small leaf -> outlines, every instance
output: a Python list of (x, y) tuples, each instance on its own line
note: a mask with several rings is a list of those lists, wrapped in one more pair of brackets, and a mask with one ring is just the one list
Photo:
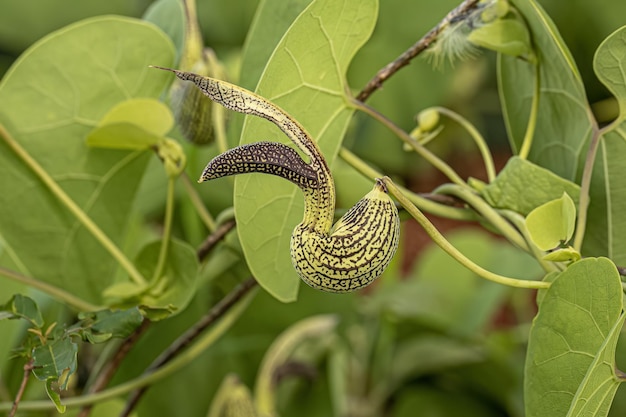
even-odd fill
[[(66, 378), (59, 384), (60, 389), (65, 389), (67, 384), (68, 377), (75, 372), (77, 363), (76, 358), (78, 347), (68, 336), (50, 341), (46, 345), (41, 345), (33, 349), (33, 374), (40, 380), (59, 379), (65, 374)], [(69, 370), (69, 375), (66, 374)]]
[(60, 394), (59, 391), (66, 389), (69, 379), (75, 372), (77, 368), (77, 356), (78, 346), (68, 337), (64, 337), (39, 346), (34, 349), (32, 353), (33, 363), (33, 373), (36, 378), (46, 383), (46, 391), (49, 397), (54, 403), (60, 413), (65, 412), (65, 406), (61, 404)]
[(560, 248), (556, 250), (549, 253), (542, 257), (543, 260), (554, 262), (573, 262), (577, 261), (581, 259), (580, 253), (570, 246), (566, 248)]
[(57, 381), (51, 378), (45, 381), (45, 387), (47, 395), (54, 404), (56, 408), (59, 413), (65, 413), (67, 407), (61, 403), (61, 398), (60, 394), (57, 390), (54, 385)]
[(130, 123), (156, 136), (164, 136), (174, 127), (174, 122), (172, 114), (168, 107), (159, 100), (152, 98), (134, 98), (120, 102), (107, 112), (99, 122), (99, 126), (105, 126), (110, 124), (125, 123)]
[(113, 123), (98, 127), (91, 131), (87, 137), (86, 142), (88, 146), (94, 147), (114, 149), (137, 150), (144, 150), (155, 146), (164, 139), (153, 134), (132, 123), (124, 122), (119, 123)]
[(473, 30), (468, 37), (469, 41), (479, 46), (501, 53), (516, 57), (524, 57), (528, 58), (533, 56), (530, 40), (530, 36), (527, 28), (524, 23), (515, 18), (507, 18), (503, 19), (499, 19)]
[(114, 106), (100, 121), (98, 127), (91, 131), (87, 137), (86, 141), (89, 146), (103, 148), (133, 150), (141, 150), (155, 147), (172, 128), (174, 123), (172, 114), (167, 106), (155, 99), (149, 98), (137, 98), (124, 101)]
[(83, 313), (79, 315), (81, 321), (67, 330), (67, 333), (78, 333), (83, 339), (92, 343), (100, 343), (113, 338), (126, 338), (142, 323), (143, 317), (138, 308), (134, 307), (126, 310), (104, 310), (95, 312)]
[(576, 216), (576, 208), (574, 203), (567, 193), (563, 193), (562, 197), (543, 204), (529, 213), (526, 219), (526, 225), (531, 238), (537, 247), (544, 251), (552, 249), (569, 241), (574, 231)]
[(494, 181), (483, 189), (481, 194), (489, 204), (496, 208), (513, 210), (525, 216), (538, 206), (547, 202), (560, 198), (565, 191), (576, 203), (579, 199), (580, 187), (576, 184), (562, 178), (550, 171), (524, 159), (515, 156), (510, 159)]
[(44, 321), (38, 306), (36, 302), (29, 297), (19, 294), (15, 294), (4, 306), (0, 307), (0, 319), (14, 319), (21, 318), (28, 321), (37, 328), (42, 328), (44, 325)]
[(621, 281), (614, 264), (607, 258), (587, 258), (573, 264), (553, 281), (550, 288), (546, 291), (531, 329), (526, 359), (524, 389), (527, 416), (540, 417), (570, 416), (567, 411), (584, 407), (585, 399), (594, 398), (589, 405), (603, 403), (596, 413), (578, 415), (606, 416), (607, 406), (615, 392), (615, 344), (621, 328), (623, 304)]

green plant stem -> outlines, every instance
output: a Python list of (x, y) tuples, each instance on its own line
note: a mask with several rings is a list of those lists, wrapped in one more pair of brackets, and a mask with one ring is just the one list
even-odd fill
[(349, 103), (355, 108), (367, 114), (384, 125), (400, 139), (411, 146), (417, 153), (446, 176), (451, 181), (461, 186), (468, 186), (455, 171), (445, 162), (420, 144), (407, 133), (382, 114), (368, 105), (351, 97)]
[[(226, 332), (241, 315), (254, 297), (257, 290), (253, 289), (247, 293), (227, 312), (221, 318), (210, 330), (197, 339), (196, 343), (191, 346), (185, 351), (167, 364), (151, 373), (142, 375), (134, 379), (108, 389), (96, 393), (64, 399), (63, 404), (69, 408), (83, 406), (108, 400), (125, 394), (131, 391), (153, 384), (179, 370), (192, 362)], [(55, 409), (55, 405), (50, 401), (25, 401), (20, 404), (20, 411), (39, 411)], [(0, 403), (0, 412), (5, 412), (11, 409), (12, 403)]]
[(159, 255), (152, 279), (153, 284), (162, 276), (167, 260), (172, 230), (172, 223), (174, 210), (176, 177), (169, 177), (168, 182), (166, 198), (166, 202), (162, 240)]
[(445, 184), (437, 188), (436, 192), (457, 197), (466, 202), (513, 244), (525, 251), (530, 251), (527, 243), (521, 233), (505, 219), (494, 209), (479, 196), (472, 191), (453, 184)]
[[(594, 164), (601, 139), (604, 130), (599, 129), (595, 120), (592, 124), (592, 135), (586, 157), (581, 180), (581, 184), (578, 208), (578, 213), (573, 245), (574, 249), (580, 253), (582, 248), (582, 244), (585, 236), (588, 211), (590, 200), (590, 190)], [(612, 128), (611, 124), (604, 129)], [(592, 116), (590, 120), (594, 120)]]
[(39, 164), (39, 163), (32, 158), (9, 133), (4, 126), (0, 124), (0, 134), (8, 145), (17, 155), (35, 174), (47, 187), (50, 191), (100, 243), (128, 274), (131, 279), (138, 285), (144, 286), (148, 283), (143, 276), (123, 253), (97, 225), (62, 189)]
[[(439, 204), (433, 201), (416, 194), (403, 187), (399, 187), (412, 202), (419, 208), (432, 214), (454, 220), (469, 221), (474, 221), (478, 218), (469, 210)], [(346, 148), (342, 147), (339, 152), (339, 156), (350, 165), (363, 175), (373, 180), (385, 176), (368, 165), (368, 164)]]
[(206, 208), (196, 189), (186, 173), (184, 171), (181, 177), (181, 179), (184, 187), (191, 201), (199, 216), (209, 231), (212, 232), (216, 229), (216, 223), (213, 217), (210, 213)]
[(8, 415), (8, 417), (13, 417), (17, 414), (18, 406), (24, 393), (30, 376), (33, 369), (33, 365), (34, 359), (31, 358), (23, 367), (23, 377), (19, 388), (14, 401), (13, 406), (11, 410)]
[(534, 64), (535, 73), (533, 88), (533, 94), (527, 128), (525, 134), (518, 156), (523, 159), (527, 159), (531, 148), (535, 132), (539, 107), (540, 95), (540, 86), (541, 82), (540, 77), (540, 67), (539, 63)]
[(204, 261), (209, 254), (221, 240), (223, 240), (228, 233), (237, 225), (234, 219), (225, 222), (221, 224), (206, 238), (198, 249), (196, 253), (199, 261)]
[(492, 182), (496, 178), (496, 173), (493, 158), (485, 140), (478, 130), (469, 121), (459, 114), (447, 108), (438, 106), (432, 108), (435, 110), (460, 124), (470, 135), (477, 146), (484, 162), (486, 172), (488, 180), (488, 182)]
[(538, 289), (543, 289), (547, 288), (551, 285), (547, 282), (516, 279), (496, 274), (481, 267), (473, 262), (451, 244), (416, 206), (412, 204), (402, 192), (387, 176), (382, 179), (388, 190), (423, 228), (435, 243), (456, 260), (469, 270), (486, 279), (497, 283), (517, 288)]
[(19, 273), (3, 267), (0, 267), (0, 275), (30, 287), (34, 288), (47, 294), (53, 298), (72, 308), (77, 311), (97, 311), (105, 308), (105, 307), (92, 304), (77, 297), (59, 288), (42, 281), (23, 275)]

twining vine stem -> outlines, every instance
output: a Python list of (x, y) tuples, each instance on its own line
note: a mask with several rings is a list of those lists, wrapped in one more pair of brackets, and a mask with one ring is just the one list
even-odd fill
[(512, 243), (524, 251), (529, 251), (528, 245), (521, 233), (506, 220), (499, 215), (496, 210), (492, 207), (482, 198), (474, 192), (465, 188), (459, 187), (454, 184), (445, 184), (437, 188), (436, 192), (447, 195), (455, 196), (468, 204), (478, 213), (495, 227)]
[(373, 108), (362, 102), (357, 99), (351, 99), (350, 104), (356, 109), (362, 111), (381, 123), (394, 133), (399, 138), (409, 145), (422, 157), (446, 176), (450, 181), (461, 186), (468, 187), (464, 180), (455, 172), (453, 168), (426, 148), (420, 144), (405, 131), (396, 125), (384, 115)]
[(26, 388), (31, 372), (33, 368), (33, 364), (34, 360), (30, 359), (23, 367), (23, 377), (21, 382), (17, 393), (11, 410), (8, 415), (8, 417), (13, 417), (17, 414), (18, 407)]
[(400, 69), (409, 64), (411, 60), (427, 49), (436, 40), (438, 36), (447, 26), (450, 22), (474, 9), (478, 4), (480, 0), (466, 0), (448, 13), (444, 19), (433, 28), (417, 42), (392, 62), (383, 67), (366, 85), (356, 98), (361, 102), (365, 102), (373, 92), (382, 87), (383, 83)]
[(578, 209), (578, 214), (573, 244), (574, 249), (579, 252), (581, 251), (586, 229), (588, 210), (590, 199), (590, 191), (593, 168), (596, 158), (597, 151), (600, 145), (600, 140), (605, 129), (610, 129), (612, 125), (607, 126), (600, 130), (597, 123), (593, 117), (591, 117), (592, 123), (592, 135), (586, 157), (581, 180), (581, 185)]
[(535, 281), (516, 279), (496, 274), (481, 267), (473, 262), (451, 244), (416, 206), (412, 204), (399, 188), (388, 177), (384, 177), (382, 180), (391, 194), (423, 228), (435, 243), (456, 260), (469, 270), (484, 278), (497, 283), (513, 287), (531, 289), (544, 289), (549, 288), (550, 284), (542, 281)]
[(431, 108), (444, 115), (460, 124), (471, 136), (479, 150), (483, 159), (487, 176), (488, 182), (494, 181), (496, 174), (493, 158), (485, 140), (478, 130), (469, 121), (459, 114), (451, 110), (444, 107), (439, 106)]
[[(454, 220), (467, 221), (473, 221), (477, 220), (476, 214), (467, 209), (454, 207), (438, 203), (415, 193), (403, 187), (398, 186), (411, 202), (417, 206), (422, 210), (426, 211), (432, 214)], [(339, 157), (354, 168), (364, 176), (369, 179), (374, 180), (377, 178), (384, 177), (382, 173), (369, 166), (368, 164), (346, 148), (342, 147), (339, 152)]]
[(530, 111), (527, 127), (518, 156), (523, 159), (527, 159), (533, 142), (537, 121), (541, 91), (540, 64), (538, 62), (534, 64), (534, 71), (533, 94)]
[(203, 261), (209, 254), (214, 248), (216, 244), (224, 238), (228, 232), (229, 232), (235, 227), (236, 223), (234, 219), (231, 219), (226, 221), (215, 229), (213, 233), (209, 234), (200, 246), (197, 251), (197, 256), (199, 261)]

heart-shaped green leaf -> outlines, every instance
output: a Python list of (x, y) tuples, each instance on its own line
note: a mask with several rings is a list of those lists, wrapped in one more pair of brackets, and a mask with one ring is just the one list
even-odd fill
[[(114, 106), (133, 98), (158, 98), (168, 82), (167, 76), (149, 70), (148, 64), (172, 65), (174, 53), (171, 41), (155, 26), (135, 19), (108, 16), (81, 21), (50, 34), (35, 44), (20, 57), (0, 82), (0, 123), (4, 124), (17, 143), (92, 221), (115, 244), (120, 245), (124, 237), (135, 194), (148, 160), (149, 153), (90, 148), (85, 145), (85, 137)], [(92, 303), (102, 304), (102, 291), (112, 283), (119, 264), (94, 236), (42, 181), (28, 164), (6, 145), (6, 141), (0, 137), (0, 177), (3, 183), (0, 198), (0, 233), (21, 264), (28, 266), (29, 275), (57, 286)]]
[(567, 193), (563, 193), (562, 197), (546, 203), (536, 208), (527, 215), (526, 222), (527, 228), (532, 240), (539, 249), (546, 251), (556, 248), (556, 247), (569, 241), (573, 234), (575, 226), (576, 216), (576, 208), (574, 203)]

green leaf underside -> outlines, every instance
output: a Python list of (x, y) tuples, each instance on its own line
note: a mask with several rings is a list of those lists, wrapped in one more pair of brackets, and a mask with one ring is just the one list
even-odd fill
[(616, 121), (608, 127), (606, 132), (602, 137), (596, 158), (590, 191), (590, 202), (585, 240), (583, 246), (583, 254), (591, 256), (606, 255), (619, 265), (626, 263), (626, 192), (626, 179), (624, 175), (626, 164), (624, 157), (626, 151), (626, 27), (622, 27), (612, 34), (599, 46), (594, 59), (594, 69), (599, 79), (615, 96), (619, 104), (620, 113)]
[[(540, 67), (541, 91), (535, 137), (529, 156), (530, 160), (566, 179), (574, 181), (580, 174), (592, 127), (590, 112), (581, 78), (570, 53), (553, 23), (535, 0), (511, 0), (512, 4), (522, 13), (529, 27)], [(501, 100), (507, 129), (512, 147), (519, 151), (526, 131), (533, 93), (534, 67), (531, 63), (506, 55), (500, 55), (498, 76)]]
[(571, 198), (565, 192), (561, 198), (548, 202), (538, 207), (529, 213), (526, 219), (526, 225), (533, 241), (539, 249), (546, 251), (555, 248), (561, 244), (569, 241), (572, 236), (574, 229), (576, 217), (576, 208)]
[[(352, 0), (333, 1), (327, 0), (315, 0), (303, 11), (289, 29), (273, 53), (260, 79), (256, 92), (280, 106), (301, 123), (318, 143), (330, 166), (338, 151), (353, 110), (347, 108), (344, 99), (345, 73), (353, 56), (372, 33), (377, 13), (377, 2), (373, 0), (364, 1)], [(250, 269), (260, 284), (277, 299), (286, 302), (296, 300), (299, 281), (290, 259), (289, 243), (294, 226), (302, 220), (303, 198), (301, 191), (282, 179), (252, 174), (237, 177), (235, 181), (235, 205), (239, 236)], [(255, 117), (247, 117), (242, 130), (241, 144), (262, 140), (269, 140), (287, 143), (287, 139), (270, 123)]]
[[(4, 123), (19, 144), (115, 243), (121, 242), (135, 193), (148, 159), (148, 153), (88, 148), (84, 139), (114, 105), (135, 97), (158, 97), (167, 82), (167, 75), (149, 71), (148, 64), (171, 65), (174, 53), (170, 40), (151, 24), (124, 17), (99, 17), (79, 22), (48, 35), (23, 54), (0, 82), (0, 122)], [(101, 303), (103, 289), (109, 285), (117, 267), (116, 262), (64, 206), (48, 190), (26, 165), (0, 139), (0, 175), (3, 192), (0, 196), (0, 231), (13, 250), (34, 277), (64, 288), (68, 291), (93, 303)]]
[(559, 198), (566, 192), (577, 203), (581, 192), (579, 186), (554, 174), (550, 171), (518, 157), (514, 156), (510, 159), (494, 181), (483, 189), (481, 193), (487, 202), (497, 208), (513, 210), (521, 214), (526, 215), (538, 206)]
[(556, 278), (549, 289), (543, 295), (538, 314), (532, 325), (526, 359), (525, 382), (526, 416), (544, 417), (583, 415), (606, 416), (619, 381), (615, 377), (615, 348), (624, 318), (622, 313), (623, 305), (620, 279), (614, 264), (606, 258), (587, 258), (573, 264)]

